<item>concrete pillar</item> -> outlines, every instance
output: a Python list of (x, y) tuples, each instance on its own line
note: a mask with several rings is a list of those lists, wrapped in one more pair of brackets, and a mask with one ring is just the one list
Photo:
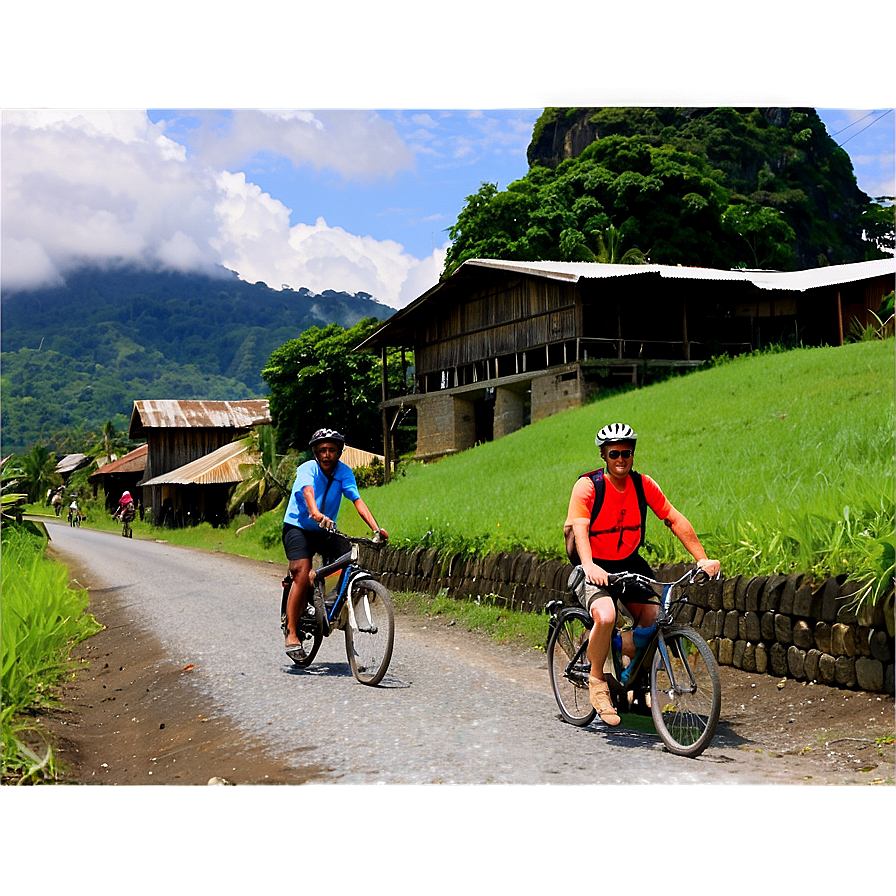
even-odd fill
[(576, 372), (565, 374), (552, 374), (534, 378), (531, 385), (531, 423), (567, 409), (581, 406), (583, 399), (580, 382)]
[(506, 387), (497, 387), (494, 414), (494, 425), (493, 436), (495, 440), (523, 428), (525, 419), (525, 395)]
[(464, 450), (473, 446), (475, 439), (475, 426), (474, 405), (472, 401), (453, 396), (436, 394), (418, 403), (417, 408), (417, 443), (416, 458), (436, 457)]

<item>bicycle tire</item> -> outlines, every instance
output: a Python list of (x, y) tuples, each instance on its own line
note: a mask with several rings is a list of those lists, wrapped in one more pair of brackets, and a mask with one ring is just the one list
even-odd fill
[(674, 754), (694, 758), (704, 751), (714, 736), (721, 709), (721, 680), (717, 664), (707, 643), (698, 633), (688, 626), (672, 626), (662, 632), (678, 693), (673, 692), (669, 672), (666, 668), (658, 646), (652, 661), (650, 680), (651, 712), (655, 727), (666, 748)]
[(394, 612), (389, 592), (382, 584), (372, 579), (363, 579), (351, 585), (351, 597), (355, 619), (359, 627), (356, 631), (348, 621), (345, 627), (345, 642), (347, 658), (356, 681), (373, 687), (381, 681), (390, 663), (394, 644)]
[(584, 610), (572, 608), (561, 612), (548, 641), (547, 650), (547, 660), (552, 689), (562, 717), (568, 723), (581, 727), (588, 726), (594, 719), (597, 713), (591, 704), (588, 686), (588, 676), (591, 666), (586, 662), (568, 672), (568, 667), (582, 645), (589, 637), (592, 620)]
[[(299, 622), (299, 634), (305, 654), (305, 658), (299, 662), (293, 661), (294, 665), (304, 668), (309, 666), (313, 661), (322, 643), (324, 637), (323, 616), (324, 610), (322, 597), (317, 588), (312, 588), (309, 600), (314, 609), (313, 617), (307, 614), (307, 606)], [(310, 647), (307, 643), (310, 638)]]

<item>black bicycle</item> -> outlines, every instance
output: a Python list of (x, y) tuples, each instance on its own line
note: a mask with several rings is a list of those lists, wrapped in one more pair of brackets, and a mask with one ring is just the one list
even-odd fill
[[(647, 702), (657, 732), (668, 750), (677, 755), (696, 757), (704, 751), (714, 736), (721, 709), (721, 682), (717, 663), (706, 641), (692, 627), (675, 621), (687, 600), (687, 593), (672, 599), (673, 588), (705, 583), (710, 578), (701, 570), (694, 568), (675, 582), (663, 583), (632, 572), (609, 576), (610, 583), (662, 589), (661, 596), (652, 591), (660, 608), (656, 623), (648, 628), (631, 628), (636, 651), (627, 667), (621, 651), (622, 633), (627, 627), (619, 616), (612, 646), (613, 673), (604, 673), (617, 711), (647, 713)], [(550, 614), (547, 656), (551, 685), (563, 719), (571, 724), (584, 727), (592, 723), (596, 713), (590, 702), (588, 684), (590, 665), (586, 652), (593, 619), (582, 606), (567, 606), (561, 601), (553, 601), (545, 608)]]
[[(344, 630), (346, 653), (353, 675), (359, 683), (375, 686), (382, 680), (390, 663), (394, 642), (394, 613), (389, 591), (367, 571), (358, 565), (359, 545), (366, 544), (379, 548), (385, 543), (377, 536), (373, 538), (353, 537), (337, 532), (352, 544), (351, 550), (333, 562), (317, 569), (310, 600), (299, 622), (299, 634), (306, 657), (295, 664), (301, 667), (310, 666), (323, 640), (335, 630)], [(282, 582), (281, 629), (287, 634), (286, 607), (292, 580), (288, 573)], [(325, 578), (341, 570), (337, 586), (325, 594)]]

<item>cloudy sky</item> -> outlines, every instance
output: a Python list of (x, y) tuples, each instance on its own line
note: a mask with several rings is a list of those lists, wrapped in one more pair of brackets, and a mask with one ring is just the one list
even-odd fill
[[(527, 172), (526, 151), (539, 110), (432, 110), (237, 111), (4, 111), (2, 125), (2, 285), (5, 290), (60, 282), (74, 263), (125, 259), (181, 270), (203, 270), (222, 264), (250, 282), (366, 293), (393, 307), (403, 307), (436, 282), (443, 265), (449, 228), (469, 195), (485, 180), (504, 187)], [(823, 120), (853, 160), (860, 187), (872, 196), (893, 195), (894, 114), (884, 109), (822, 110)]]

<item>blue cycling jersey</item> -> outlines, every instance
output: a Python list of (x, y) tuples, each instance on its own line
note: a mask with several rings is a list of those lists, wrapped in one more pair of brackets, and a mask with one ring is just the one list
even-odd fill
[(334, 470), (332, 477), (328, 478), (323, 472), (315, 459), (301, 465), (297, 470), (283, 522), (305, 529), (318, 529), (318, 524), (311, 518), (302, 491), (307, 486), (312, 486), (318, 509), (335, 523), (343, 496), (354, 502), (360, 495), (353, 472), (345, 463), (338, 461)]

